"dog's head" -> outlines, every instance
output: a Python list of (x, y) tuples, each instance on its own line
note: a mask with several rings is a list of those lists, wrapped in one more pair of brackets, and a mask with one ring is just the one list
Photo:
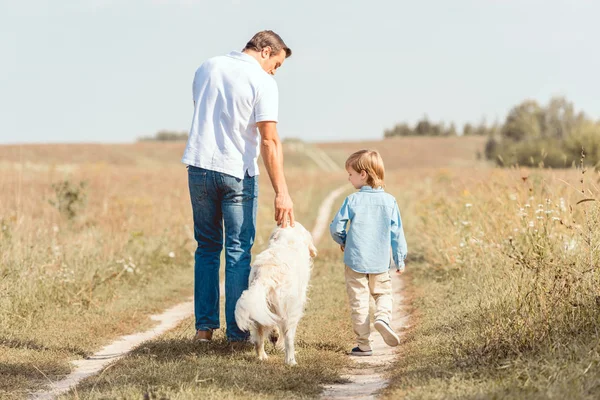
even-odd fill
[(312, 234), (306, 230), (300, 223), (296, 222), (293, 227), (289, 226), (285, 228), (279, 227), (275, 228), (269, 239), (269, 243), (281, 243), (283, 242), (291, 246), (307, 246), (310, 256), (313, 258), (317, 256), (317, 250), (313, 242)]

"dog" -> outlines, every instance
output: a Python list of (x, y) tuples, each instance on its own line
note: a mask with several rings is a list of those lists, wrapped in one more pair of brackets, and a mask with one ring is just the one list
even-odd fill
[(294, 343), (297, 326), (303, 315), (313, 258), (317, 256), (317, 250), (313, 242), (312, 235), (297, 221), (293, 227), (275, 228), (270, 237), (267, 249), (257, 255), (251, 265), (249, 280), (249, 288), (243, 292), (236, 305), (235, 316), (238, 327), (245, 331), (249, 331), (259, 360), (266, 360), (268, 357), (265, 351), (264, 342), (266, 334), (280, 332), (276, 346), (285, 350), (285, 364), (296, 365)]

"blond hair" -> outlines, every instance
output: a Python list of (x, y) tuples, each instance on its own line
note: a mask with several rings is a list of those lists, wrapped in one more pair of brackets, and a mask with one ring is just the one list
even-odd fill
[(384, 187), (384, 180), (385, 170), (383, 161), (380, 155), (377, 151), (364, 149), (356, 152), (349, 156), (345, 164), (346, 169), (352, 168), (355, 171), (359, 173), (365, 171), (367, 175), (367, 184), (373, 188)]

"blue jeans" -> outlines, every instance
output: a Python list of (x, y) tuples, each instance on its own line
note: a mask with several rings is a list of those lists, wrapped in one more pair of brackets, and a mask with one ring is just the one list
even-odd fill
[(219, 279), (220, 257), (223, 246), (223, 239), (225, 235), (225, 312), (227, 328), (226, 333), (228, 341), (243, 341), (248, 339), (248, 333), (240, 330), (237, 325), (234, 314), (236, 304), (243, 291), (247, 289), (250, 270), (251, 253), (256, 231), (258, 184), (257, 176), (251, 177), (246, 173), (244, 180), (214, 171), (188, 166), (188, 181), (194, 221), (194, 233), (197, 244), (195, 255), (195, 278), (194, 295), (196, 330), (220, 329), (219, 310), (220, 288)]

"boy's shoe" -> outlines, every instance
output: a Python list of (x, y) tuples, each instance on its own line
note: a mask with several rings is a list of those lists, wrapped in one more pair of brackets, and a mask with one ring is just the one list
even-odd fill
[(366, 351), (362, 350), (357, 346), (358, 347), (353, 348), (350, 354), (350, 355), (357, 356), (372, 356), (373, 352), (374, 351), (370, 350)]
[(379, 319), (375, 321), (374, 326), (381, 335), (388, 346), (394, 347), (399, 344), (399, 337), (385, 321)]
[(193, 340), (196, 342), (210, 342), (212, 339), (213, 333), (213, 329), (208, 329), (210, 330), (197, 330), (196, 334)]

